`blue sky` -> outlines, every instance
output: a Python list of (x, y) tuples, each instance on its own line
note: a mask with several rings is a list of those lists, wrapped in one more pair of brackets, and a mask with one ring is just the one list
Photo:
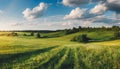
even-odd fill
[(5, 13), (9, 15), (12, 16), (10, 15), (15, 16), (12, 18), (16, 17), (14, 18), (18, 17), (22, 17), (22, 13), (26, 8), (30, 8), (30, 9), (34, 8), (34, 7), (39, 5), (39, 3), (43, 2), (49, 4), (53, 4), (49, 6), (48, 11), (47, 10), (45, 15), (48, 16), (60, 15), (68, 13), (71, 9), (71, 8), (66, 7), (60, 4), (57, 3), (62, 1), (58, 0), (0, 0), (0, 9), (4, 11), (5, 12), (7, 12)]
[[(120, 14), (115, 12), (117, 12), (116, 9), (112, 9), (111, 6), (109, 10), (109, 5), (107, 6), (104, 0), (90, 2), (89, 0), (83, 0), (85, 1), (79, 0), (0, 0), (0, 30), (37, 30), (51, 30), (62, 29), (75, 27), (82, 26), (93, 26), (93, 27), (105, 26), (120, 25), (119, 20), (116, 16), (116, 14), (118, 15)], [(115, 3), (117, 7), (118, 4), (117, 4), (111, 0), (110, 2)], [(108, 2), (109, 3), (109, 0), (107, 0)]]

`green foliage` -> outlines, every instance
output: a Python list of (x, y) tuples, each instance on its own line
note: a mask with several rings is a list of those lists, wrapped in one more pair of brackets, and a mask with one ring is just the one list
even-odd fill
[(34, 32), (31, 32), (30, 36), (34, 36)]
[(27, 36), (28, 35), (24, 33), (23, 36)]
[(86, 34), (81, 34), (83, 35), (79, 35), (72, 38), (71, 41), (83, 42), (86, 43), (90, 41), (91, 40), (93, 39), (88, 38)]
[(79, 26), (78, 28), (73, 27), (72, 29), (66, 29), (63, 31), (67, 34), (71, 34), (79, 32), (90, 32), (103, 31), (117, 31), (115, 30), (119, 31), (120, 29), (120, 27), (118, 26), (106, 27), (105, 26), (99, 27), (94, 28), (96, 27), (83, 27)]
[(40, 38), (41, 36), (39, 32), (37, 34), (37, 38)]
[(82, 42), (82, 40), (81, 35), (77, 35), (79, 36), (75, 36), (70, 40), (73, 41)]
[(92, 39), (88, 38), (86, 34), (82, 34), (81, 38), (82, 40), (82, 42), (86, 43), (90, 41)]
[(18, 36), (18, 33), (13, 32), (9, 34), (7, 35), (9, 36)]
[(114, 34), (114, 38), (116, 39), (120, 39), (120, 32), (118, 31), (117, 30)]

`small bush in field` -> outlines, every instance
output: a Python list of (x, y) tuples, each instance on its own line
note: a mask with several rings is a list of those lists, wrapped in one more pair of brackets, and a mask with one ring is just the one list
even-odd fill
[(92, 39), (88, 38), (86, 34), (82, 34), (81, 38), (82, 42), (90, 42), (88, 41)]
[(31, 32), (30, 36), (34, 36), (34, 32)]
[(27, 34), (23, 34), (23, 36), (27, 36)]
[(75, 41), (79, 42), (83, 41), (81, 39), (81, 35), (77, 36), (76, 36), (71, 39), (71, 41)]
[(83, 35), (76, 36), (71, 39), (71, 41), (84, 42), (85, 43), (90, 42), (88, 41), (92, 39), (88, 38), (86, 34), (81, 34)]
[(117, 39), (119, 39), (120, 37), (120, 32), (115, 32), (114, 34), (114, 38)]
[(37, 38), (40, 38), (41, 36), (39, 32), (37, 34)]
[(18, 36), (18, 33), (13, 32), (9, 34), (7, 35), (9, 36)]

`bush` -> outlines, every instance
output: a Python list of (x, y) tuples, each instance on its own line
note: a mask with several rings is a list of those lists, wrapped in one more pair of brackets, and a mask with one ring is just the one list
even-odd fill
[(37, 34), (37, 38), (40, 38), (41, 36), (39, 32)]
[(81, 37), (82, 42), (86, 42), (85, 43), (89, 41), (89, 39), (86, 34), (83, 34)]
[(88, 35), (84, 34), (81, 34), (83, 35), (76, 36), (71, 39), (71, 41), (82, 42), (86, 43), (90, 41), (91, 39), (86, 36)]
[(9, 34), (7, 35), (9, 36), (18, 36), (18, 34), (14, 32), (13, 32)]
[(48, 36), (44, 36), (41, 38), (50, 38)]
[(115, 32), (114, 35), (115, 40), (116, 39), (120, 39), (120, 32)]
[(34, 32), (31, 32), (30, 36), (34, 36)]
[(23, 34), (23, 36), (27, 36), (27, 34)]

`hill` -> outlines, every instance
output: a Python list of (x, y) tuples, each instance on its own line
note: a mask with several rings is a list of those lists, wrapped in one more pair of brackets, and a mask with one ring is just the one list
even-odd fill
[[(109, 39), (113, 38), (114, 32), (112, 31), (96, 31), (90, 32), (86, 31), (78, 32), (70, 34), (63, 34), (63, 32), (59, 31), (60, 32), (41, 33), (41, 37), (46, 36), (50, 37), (52, 38), (36, 38), (36, 33), (34, 33), (34, 36), (24, 36), (22, 35), (25, 33), (28, 35), (32, 34), (30, 33), (32, 32), (14, 32), (18, 34), (18, 36), (11, 36), (3, 35), (5, 36), (0, 36), (0, 62), (0, 69), (19, 69), (23, 68), (28, 69), (67, 69), (108, 69), (119, 69), (120, 67), (120, 54), (120, 40), (111, 40)], [(108, 41), (96, 42), (88, 43), (74, 42), (70, 40), (75, 36), (81, 35), (82, 34), (86, 34), (89, 36), (87, 37), (93, 38), (99, 40), (106, 40)], [(10, 32), (1, 32), (0, 34), (8, 34), (12, 32)], [(57, 36), (59, 33), (59, 37)]]

